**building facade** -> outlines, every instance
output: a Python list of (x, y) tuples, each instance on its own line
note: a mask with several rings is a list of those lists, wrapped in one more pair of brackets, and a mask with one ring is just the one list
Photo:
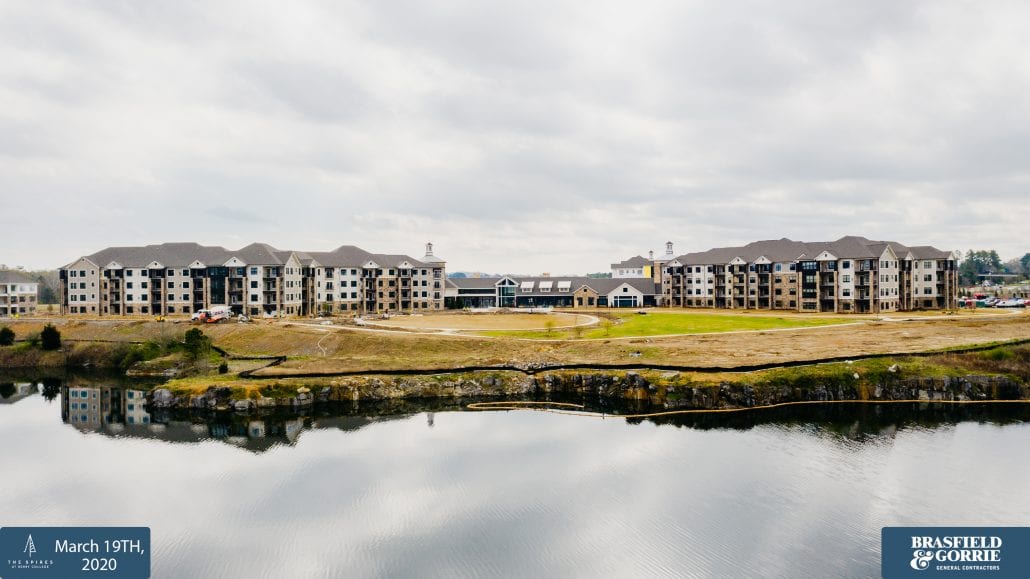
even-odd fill
[(22, 273), (17, 271), (3, 270), (0, 274), (0, 317), (31, 316), (36, 313), (38, 298), (38, 283)]
[(595, 308), (651, 307), (657, 305), (658, 287), (649, 277), (625, 278), (553, 277), (504, 276), (497, 278), (453, 278), (447, 280), (446, 304), (447, 308), (477, 308), (494, 307), (513, 308), (528, 307)]
[(374, 254), (353, 246), (342, 246), (330, 252), (307, 252), (278, 249), (258, 242), (237, 250), (186, 243), (169, 243), (140, 247), (111, 247), (83, 257), (59, 269), (62, 313), (99, 316), (188, 314), (215, 306), (228, 306), (237, 314), (268, 317), (325, 314), (374, 314), (398, 311), (442, 310), (446, 262), (433, 255), (430, 243), (421, 261), (404, 255)]
[(893, 241), (876, 241), (850, 235), (836, 241), (807, 243), (784, 239), (754, 242), (745, 246), (717, 248), (703, 252), (681, 255), (664, 264), (662, 271), (663, 305), (675, 307), (788, 310), (806, 312), (873, 313), (927, 309), (951, 309), (957, 306), (958, 289), (957, 254), (926, 246), (909, 247)]

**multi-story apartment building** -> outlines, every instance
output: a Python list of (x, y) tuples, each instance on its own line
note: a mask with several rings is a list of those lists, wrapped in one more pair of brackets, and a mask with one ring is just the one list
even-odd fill
[(431, 243), (421, 261), (404, 255), (373, 254), (352, 246), (343, 246), (327, 253), (280, 250), (258, 242), (235, 251), (192, 243), (167, 243), (138, 247), (112, 247), (81, 258), (59, 269), (62, 313), (94, 315), (150, 315), (187, 314), (218, 305), (229, 306), (235, 313), (256, 316), (289, 316), (322, 313), (346, 313), (357, 314), (442, 309), (445, 261), (433, 256)]
[(955, 308), (958, 291), (957, 254), (926, 246), (909, 247), (893, 241), (873, 241), (862, 237), (848, 236), (835, 241), (808, 243), (785, 239), (754, 242), (741, 247), (727, 247), (679, 256), (665, 264), (662, 270), (663, 304), (668, 306), (792, 310), (806, 312), (840, 312), (873, 313), (903, 310)]
[(421, 311), (442, 309), (446, 282), (445, 261), (433, 255), (432, 243), (427, 243), (425, 256), (420, 260), (404, 255), (372, 254), (353, 246), (343, 246), (331, 252), (317, 252), (302, 254), (302, 260), (310, 272), (308, 278), (313, 286), (309, 291), (308, 310), (319, 313), (384, 313), (392, 311)]
[(17, 271), (3, 270), (0, 274), (0, 317), (28, 315), (35, 315), (38, 297), (38, 283), (27, 276)]

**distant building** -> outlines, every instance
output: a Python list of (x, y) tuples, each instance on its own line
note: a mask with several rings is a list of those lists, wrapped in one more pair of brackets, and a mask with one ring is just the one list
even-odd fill
[(158, 245), (108, 248), (83, 257), (59, 269), (62, 313), (100, 316), (189, 314), (218, 305), (229, 306), (235, 313), (256, 316), (414, 312), (443, 309), (446, 261), (433, 255), (432, 243), (426, 244), (426, 255), (419, 260), (405, 255), (374, 254), (354, 246), (343, 246), (328, 252), (283, 251), (259, 242), (234, 250), (191, 243), (166, 243)]
[(30, 316), (35, 315), (38, 301), (38, 282), (20, 272), (9, 270), (0, 270), (0, 317), (8, 317), (18, 315), (25, 315)]
[(926, 246), (907, 246), (891, 241), (875, 241), (855, 236), (848, 236), (831, 242), (801, 242), (785, 239), (754, 242), (740, 247), (724, 247), (679, 256), (665, 263), (662, 272), (663, 305), (675, 307), (788, 310), (807, 312), (874, 313), (911, 310), (956, 308), (958, 292), (957, 254)]
[(611, 264), (611, 270), (612, 278), (647, 278), (652, 277), (653, 260), (638, 255), (618, 263)]

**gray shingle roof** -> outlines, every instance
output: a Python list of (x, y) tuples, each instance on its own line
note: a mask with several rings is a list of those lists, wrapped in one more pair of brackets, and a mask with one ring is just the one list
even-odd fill
[(383, 254), (373, 254), (372, 259), (381, 266), (390, 267), (396, 267), (401, 263), (406, 261), (416, 267), (421, 267), (429, 265), (413, 258), (407, 255)]
[(611, 264), (611, 268), (617, 269), (618, 268), (641, 268), (649, 265), (652, 263), (647, 259), (638, 255), (621, 262)]
[[(523, 282), (533, 282), (533, 288), (531, 292), (523, 292), (519, 289), (517, 296), (546, 296), (567, 293), (558, 291), (559, 282), (569, 282), (570, 287), (569, 294), (584, 286), (589, 287), (601, 295), (608, 294), (625, 283), (647, 295), (655, 295), (661, 292), (658, 286), (649, 278), (594, 278), (579, 276), (560, 276), (540, 277), (506, 276), (516, 282), (516, 287), (520, 289)], [(490, 278), (448, 278), (447, 282), (450, 287), (464, 289), (491, 290), (503, 278), (497, 277)], [(540, 282), (552, 282), (551, 292), (540, 292)]]
[(103, 268), (112, 262), (116, 262), (125, 267), (136, 268), (144, 268), (154, 260), (168, 267), (184, 267), (197, 260), (209, 265), (220, 265), (229, 259), (233, 253), (220, 246), (204, 246), (190, 242), (184, 243), (167, 243), (155, 245), (124, 247), (110, 247), (90, 255), (84, 256)]
[(845, 236), (835, 241), (817, 242), (801, 242), (788, 239), (757, 241), (744, 246), (715, 248), (703, 252), (689, 253), (676, 258), (682, 265), (717, 265), (726, 264), (738, 257), (750, 263), (763, 256), (774, 262), (791, 262), (802, 256), (808, 259), (813, 259), (825, 250), (839, 258), (862, 259), (875, 259), (881, 256), (886, 247), (890, 246), (901, 259), (911, 250), (916, 258), (948, 258), (951, 254), (928, 246), (910, 248), (894, 241), (876, 241), (858, 236)]
[(23, 284), (38, 283), (37, 281), (18, 271), (12, 270), (0, 270), (0, 283), (11, 284)]
[(197, 260), (210, 267), (223, 264), (231, 258), (236, 257), (249, 265), (284, 265), (293, 254), (306, 266), (316, 262), (320, 265), (328, 267), (359, 267), (370, 259), (387, 267), (394, 267), (405, 260), (418, 268), (428, 265), (407, 255), (373, 254), (355, 246), (345, 245), (328, 252), (301, 252), (279, 249), (264, 243), (253, 243), (238, 250), (229, 250), (219, 246), (205, 246), (188, 242), (126, 247), (109, 247), (85, 257), (102, 268), (115, 261), (124, 267), (135, 268), (147, 267), (151, 262), (156, 261), (164, 266), (174, 268), (185, 267)]
[(494, 288), (496, 283), (503, 278), (495, 277), (482, 277), (480, 278), (448, 278), (447, 283), (449, 286), (460, 289), (480, 289), (485, 290)]

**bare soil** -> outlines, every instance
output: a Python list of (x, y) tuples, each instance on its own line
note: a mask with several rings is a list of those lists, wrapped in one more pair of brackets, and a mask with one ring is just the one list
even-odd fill
[[(1001, 316), (927, 316), (911, 321), (858, 320), (858, 324), (785, 330), (608, 340), (537, 341), (452, 335), (432, 335), (313, 326), (297, 322), (229, 323), (199, 326), (222, 348), (239, 355), (284, 355), (290, 358), (280, 366), (261, 371), (264, 376), (373, 370), (446, 369), (467, 366), (538, 363), (551, 364), (631, 363), (694, 366), (722, 366), (749, 365), (867, 354), (908, 353), (1019, 339), (1030, 339), (1030, 312)], [(141, 341), (180, 336), (192, 325), (185, 323), (113, 320), (95, 321), (53, 319), (66, 340)], [(42, 322), (20, 321), (9, 323), (19, 338), (41, 329)]]

